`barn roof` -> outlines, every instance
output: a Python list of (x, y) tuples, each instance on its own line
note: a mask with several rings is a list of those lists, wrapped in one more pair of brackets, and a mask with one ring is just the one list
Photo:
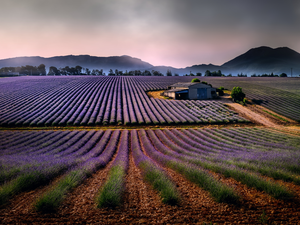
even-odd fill
[(188, 92), (187, 88), (186, 90), (180, 89), (171, 89), (164, 92), (166, 93), (177, 92), (184, 93), (188, 93)]
[(211, 86), (202, 83), (196, 82), (193, 83), (189, 82), (178, 82), (180, 83), (176, 83), (172, 85), (169, 86), (172, 87), (176, 87), (174, 88), (179, 87), (181, 88), (184, 87), (188, 88), (192, 86), (197, 85), (198, 88), (207, 88)]

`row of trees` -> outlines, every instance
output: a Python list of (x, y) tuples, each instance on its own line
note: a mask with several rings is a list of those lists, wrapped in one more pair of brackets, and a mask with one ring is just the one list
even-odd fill
[(3, 74), (7, 74), (12, 73), (10, 74), (17, 73), (21, 75), (46, 75), (46, 68), (44, 64), (40, 64), (39, 66), (32, 66), (28, 65), (19, 67), (4, 67), (0, 69), (0, 73)]
[[(91, 70), (88, 68), (84, 68), (78, 65), (74, 67), (67, 66), (63, 68), (58, 68), (54, 66), (50, 66), (47, 74), (46, 67), (43, 63), (38, 66), (33, 66), (29, 65), (18, 67), (4, 67), (0, 69), (0, 74), (8, 74), (31, 75), (93, 75), (104, 76), (106, 75), (103, 71), (103, 69), (95, 69)], [(133, 70), (122, 72), (124, 71), (116, 69), (114, 70), (110, 69), (107, 75), (112, 76), (164, 76), (164, 74), (156, 70), (151, 71), (147, 70), (142, 71), (140, 70)], [(258, 75), (254, 74), (250, 77), (287, 77), (287, 73), (282, 73), (278, 75), (272, 73), (270, 74), (264, 74)], [(206, 69), (204, 76), (225, 77), (220, 70), (212, 72)], [(179, 76), (177, 73), (173, 74), (170, 69), (166, 71), (166, 76)], [(183, 76), (202, 76), (202, 73), (199, 72), (195, 74), (191, 72)], [(242, 73), (237, 75), (239, 77), (247, 77), (247, 74)], [(230, 73), (227, 77), (233, 77)]]
[(258, 75), (254, 74), (250, 76), (252, 77), (287, 77), (287, 74), (286, 73), (282, 73), (279, 75), (278, 75), (272, 73), (270, 74), (266, 74)]

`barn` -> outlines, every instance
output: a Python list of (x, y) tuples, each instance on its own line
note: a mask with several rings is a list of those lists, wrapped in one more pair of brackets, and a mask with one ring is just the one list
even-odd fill
[(166, 96), (175, 99), (181, 99), (200, 100), (211, 99), (217, 97), (216, 90), (217, 89), (213, 88), (209, 85), (208, 85), (201, 83), (195, 82), (193, 83), (189, 82), (186, 82), (182, 83), (177, 83), (172, 85), (168, 87), (168, 90), (164, 92), (164, 96)]

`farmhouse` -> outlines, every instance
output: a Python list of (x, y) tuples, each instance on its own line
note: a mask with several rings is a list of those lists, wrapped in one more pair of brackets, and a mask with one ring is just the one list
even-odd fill
[(217, 89), (213, 88), (209, 85), (208, 85), (201, 83), (196, 82), (192, 83), (190, 82), (186, 82), (184, 83), (177, 83), (172, 85), (168, 87), (168, 90), (163, 93), (164, 95), (174, 99), (181, 99), (200, 100), (211, 99), (217, 97), (216, 90)]

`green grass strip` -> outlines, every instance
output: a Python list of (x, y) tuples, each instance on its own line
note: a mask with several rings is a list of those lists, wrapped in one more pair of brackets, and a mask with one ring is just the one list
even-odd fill
[(146, 161), (143, 162), (139, 164), (139, 165), (143, 172), (144, 177), (145, 181), (152, 185), (155, 190), (159, 191), (163, 203), (171, 205), (175, 205), (179, 203), (180, 199), (180, 196), (173, 182), (160, 170), (151, 165)]
[(35, 206), (36, 210), (44, 213), (55, 212), (58, 208), (61, 203), (64, 199), (65, 195), (72, 189), (79, 185), (85, 178), (87, 176), (87, 172), (83, 169), (79, 169), (81, 170), (76, 170), (72, 171), (62, 178), (60, 181), (53, 189), (46, 193), (42, 196), (36, 201)]
[(223, 174), (226, 177), (231, 177), (240, 182), (247, 185), (249, 187), (253, 187), (260, 191), (263, 191), (277, 199), (291, 199), (293, 196), (293, 194), (285, 188), (285, 187), (270, 181), (258, 175), (249, 173), (249, 172), (234, 168), (225, 168), (228, 166), (224, 165), (219, 165), (215, 163), (210, 162), (210, 163), (198, 160), (188, 160), (195, 164), (200, 166), (206, 169), (212, 170), (212, 171)]
[(241, 162), (227, 161), (224, 163), (232, 164), (237, 166), (241, 168), (253, 171), (258, 172), (263, 175), (270, 177), (271, 177), (276, 180), (280, 180), (278, 179), (288, 182), (293, 182), (297, 185), (300, 185), (300, 178), (299, 178), (296, 176), (295, 175), (283, 170), (273, 168), (265, 165), (261, 166), (251, 164), (246, 162)]
[(18, 193), (36, 188), (37, 187), (45, 182), (45, 178), (42, 173), (38, 172), (30, 172), (32, 173), (25, 174), (18, 177), (10, 182), (3, 185), (0, 189), (0, 205), (2, 205), (6, 203), (11, 197)]
[(281, 117), (270, 112), (266, 110), (262, 109), (262, 110), (270, 115), (275, 117), (285, 122), (289, 122), (289, 121)]
[(124, 191), (124, 181), (126, 173), (124, 169), (120, 166), (115, 166), (110, 169), (109, 176), (109, 178), (105, 183), (100, 192), (97, 198), (97, 206), (98, 208), (103, 207), (111, 207), (113, 208), (117, 206), (121, 205), (122, 199), (122, 195)]
[(169, 161), (168, 163), (168, 167), (175, 170), (181, 174), (186, 178), (200, 187), (209, 192), (214, 199), (218, 202), (222, 202), (234, 204), (238, 203), (240, 201), (240, 197), (236, 192), (235, 190), (223, 184), (216, 180), (216, 179), (205, 172), (196, 168), (187, 165), (174, 160), (175, 161)]

